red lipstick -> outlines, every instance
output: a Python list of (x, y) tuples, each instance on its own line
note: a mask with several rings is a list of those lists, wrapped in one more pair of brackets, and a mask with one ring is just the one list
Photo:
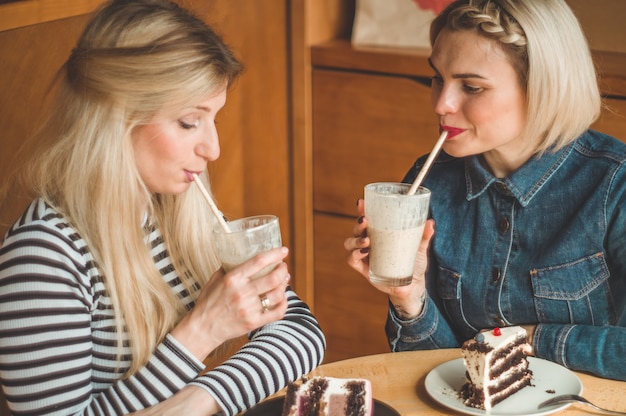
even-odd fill
[(457, 135), (462, 134), (465, 130), (466, 129), (457, 128), (449, 126), (440, 126), (440, 132), (445, 131), (449, 132), (448, 133), (448, 139), (450, 139)]

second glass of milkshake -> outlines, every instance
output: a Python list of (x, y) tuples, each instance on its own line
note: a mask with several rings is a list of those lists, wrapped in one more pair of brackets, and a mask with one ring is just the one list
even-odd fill
[(370, 282), (390, 286), (402, 286), (410, 284), (412, 280), (417, 251), (421, 241), (425, 223), (428, 217), (429, 203), (431, 194), (428, 189), (420, 186), (413, 195), (406, 195), (412, 185), (403, 183), (385, 182), (367, 184), (364, 189), (365, 199), (365, 214), (368, 224), (368, 236), (370, 240), (369, 264), (370, 270)]

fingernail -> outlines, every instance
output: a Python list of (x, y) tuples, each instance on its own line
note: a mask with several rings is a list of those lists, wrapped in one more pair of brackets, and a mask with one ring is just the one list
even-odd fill
[(363, 248), (359, 250), (360, 252), (360, 253), (364, 254), (369, 253), (369, 247), (365, 247), (367, 248)]
[(364, 220), (364, 216), (360, 216), (359, 218), (358, 216), (357, 222), (360, 224), (362, 224)]
[(363, 231), (360, 237), (363, 238), (367, 237), (367, 230), (363, 230)]
[(289, 251), (290, 250), (286, 247), (281, 247), (282, 252), (285, 254), (287, 254)]
[(288, 272), (285, 279), (288, 283), (289, 280), (290, 282), (291, 276)]

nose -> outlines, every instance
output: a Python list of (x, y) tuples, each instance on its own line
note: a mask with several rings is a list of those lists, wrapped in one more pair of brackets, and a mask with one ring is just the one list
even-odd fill
[(219, 137), (215, 128), (216, 127), (212, 127), (209, 132), (203, 136), (201, 140), (197, 143), (194, 150), (196, 154), (207, 161), (214, 161), (218, 159), (220, 155), (220, 150)]
[(458, 96), (455, 92), (454, 89), (447, 85), (440, 87), (432, 87), (431, 98), (433, 108), (436, 114), (443, 116), (449, 114), (454, 113), (458, 110), (459, 104)]

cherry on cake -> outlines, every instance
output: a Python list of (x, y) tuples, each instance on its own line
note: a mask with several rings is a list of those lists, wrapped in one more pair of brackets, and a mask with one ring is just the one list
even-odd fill
[(466, 370), (466, 381), (461, 390), (460, 395), (465, 405), (489, 411), (495, 405), (525, 387), (531, 385), (532, 375), (527, 357), (531, 350), (525, 329), (518, 326), (497, 328), (478, 333), (474, 338), (466, 341), (462, 346), (461, 350)]
[(371, 384), (368, 379), (347, 379), (317, 376), (309, 379), (304, 378), (298, 383), (292, 383), (288, 386), (283, 406), (282, 416), (371, 416), (373, 412), (373, 402)]

